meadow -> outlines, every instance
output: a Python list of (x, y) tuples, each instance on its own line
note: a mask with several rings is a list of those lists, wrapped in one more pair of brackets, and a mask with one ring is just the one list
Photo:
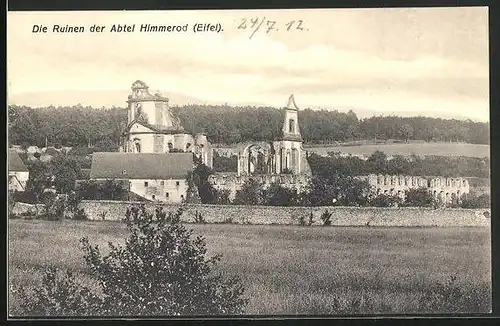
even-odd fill
[[(217, 268), (218, 272), (240, 276), (246, 288), (246, 295), (250, 300), (245, 313), (250, 315), (345, 314), (457, 313), (489, 312), (491, 305), (491, 281), (490, 232), (489, 227), (403, 228), (355, 227), (302, 227), (298, 226), (190, 224), (189, 227), (206, 238), (210, 254), (221, 253), (223, 257)], [(88, 285), (92, 285), (78, 245), (79, 238), (85, 236), (104, 249), (109, 241), (122, 242), (127, 233), (125, 225), (119, 222), (60, 221), (54, 222), (35, 220), (9, 220), (8, 242), (9, 246), (9, 285), (12, 290), (21, 284), (34, 287), (40, 282), (42, 269), (49, 265), (72, 270)], [(16, 295), (10, 293), (9, 312), (14, 315), (23, 314), (19, 311)], [(446, 282), (455, 277), (455, 281), (446, 287)]]
[(384, 144), (367, 144), (348, 146), (341, 145), (337, 146), (333, 145), (317, 146), (303, 146), (309, 151), (322, 155), (331, 152), (340, 152), (355, 155), (370, 155), (377, 150), (382, 151), (388, 155), (398, 155), (409, 156), (414, 155), (457, 156), (461, 156), (482, 158), (490, 156), (490, 149), (489, 145), (461, 143), (441, 143), (406, 143)]

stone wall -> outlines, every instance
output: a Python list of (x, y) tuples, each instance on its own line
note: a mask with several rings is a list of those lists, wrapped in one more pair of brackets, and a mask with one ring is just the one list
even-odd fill
[(16, 216), (22, 216), (24, 215), (29, 216), (33, 216), (37, 214), (37, 212), (41, 214), (45, 212), (45, 205), (43, 204), (37, 204), (39, 205), (16, 202), (12, 208), (9, 212), (9, 214)]
[[(320, 216), (326, 210), (332, 213), (332, 225), (343, 226), (482, 226), (490, 226), (490, 209), (438, 209), (416, 208), (383, 208), (335, 207), (282, 207), (260, 206), (218, 205), (188, 204), (182, 216), (183, 222), (193, 222), (196, 213), (200, 213), (208, 223), (222, 223), (228, 219), (232, 219), (232, 223), (271, 224), (298, 224), (302, 215), (307, 221), (312, 211), (316, 226), (321, 224)], [(81, 201), (80, 206), (91, 220), (120, 220), (125, 217), (126, 210), (133, 202), (109, 201)], [(176, 205), (162, 205), (166, 211), (174, 211), (180, 206)], [(146, 203), (146, 209), (152, 212), (155, 207), (153, 203)]]

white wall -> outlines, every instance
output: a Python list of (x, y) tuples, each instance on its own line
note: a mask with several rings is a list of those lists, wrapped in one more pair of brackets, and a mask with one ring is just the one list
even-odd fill
[[(188, 186), (187, 181), (184, 179), (173, 180), (175, 179), (166, 180), (146, 179), (136, 179), (130, 180), (131, 184), (130, 191), (148, 199), (152, 200), (154, 195), (156, 200), (167, 203), (181, 203), (186, 197)], [(149, 185), (145, 186), (146, 181)], [(166, 195), (168, 192), (168, 198)]]
[(9, 177), (12, 176), (14, 177), (12, 181), (9, 184), (9, 190), (11, 190), (24, 191), (26, 187), (26, 184), (29, 178), (29, 172), (27, 171), (9, 171)]

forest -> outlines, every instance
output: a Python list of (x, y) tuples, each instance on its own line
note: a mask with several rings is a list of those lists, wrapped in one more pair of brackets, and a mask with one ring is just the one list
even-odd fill
[[(360, 120), (352, 110), (348, 112), (304, 109), (299, 112), (299, 120), (302, 137), (306, 144), (328, 144), (356, 140), (384, 140), (389, 139), (407, 141), (411, 140), (458, 142), (477, 144), (489, 144), (490, 123), (425, 117), (376, 116)], [(49, 146), (83, 146), (100, 144), (101, 147), (117, 148), (121, 133), (127, 125), (126, 108), (100, 108), (84, 107), (80, 105), (68, 107), (46, 107), (38, 108), (10, 105), (8, 109), (8, 145), (20, 145), (26, 147), (31, 145), (44, 146), (47, 142)], [(210, 142), (231, 145), (238, 142), (268, 140), (279, 137), (283, 122), (282, 110), (270, 107), (233, 107), (222, 105), (188, 105), (170, 108), (179, 116), (186, 130), (191, 133), (205, 132)]]

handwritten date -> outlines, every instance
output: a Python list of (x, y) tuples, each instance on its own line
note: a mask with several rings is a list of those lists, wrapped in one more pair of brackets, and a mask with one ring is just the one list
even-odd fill
[(238, 26), (238, 29), (243, 30), (247, 29), (251, 31), (249, 38), (250, 40), (260, 29), (264, 30), (266, 34), (275, 31), (279, 31), (282, 27), (287, 31), (308, 31), (304, 24), (303, 20), (292, 20), (282, 25), (278, 22), (274, 20), (270, 20), (265, 17), (260, 18), (256, 17), (254, 18), (242, 18)]

